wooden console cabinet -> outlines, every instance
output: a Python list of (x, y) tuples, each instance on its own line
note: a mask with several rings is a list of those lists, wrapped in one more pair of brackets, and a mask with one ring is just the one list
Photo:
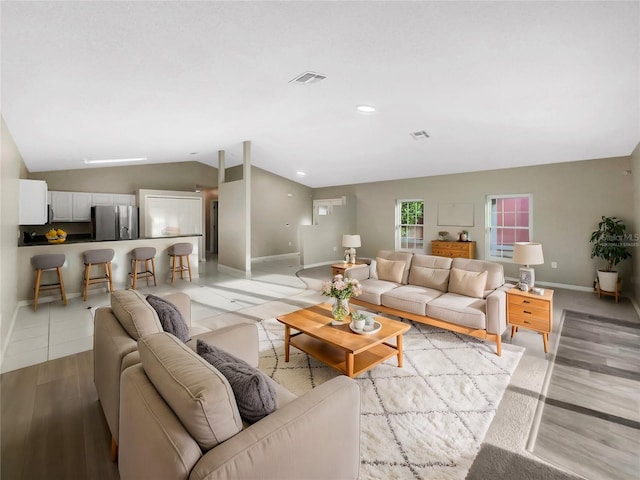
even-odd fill
[(432, 255), (454, 258), (466, 258), (471, 259), (475, 258), (475, 252), (476, 242), (474, 241), (461, 242), (455, 241), (456, 242), (440, 241), (432, 241)]

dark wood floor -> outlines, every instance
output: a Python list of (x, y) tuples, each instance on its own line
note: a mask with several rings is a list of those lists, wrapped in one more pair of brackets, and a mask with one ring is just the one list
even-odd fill
[(61, 479), (119, 479), (117, 465), (110, 461), (110, 436), (93, 383), (93, 367), (92, 350), (3, 374), (0, 379), (1, 399), (1, 419), (2, 425), (0, 478), (4, 480)]

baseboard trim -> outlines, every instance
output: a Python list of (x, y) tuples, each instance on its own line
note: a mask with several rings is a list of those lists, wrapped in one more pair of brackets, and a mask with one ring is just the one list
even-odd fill
[(300, 257), (300, 252), (293, 252), (291, 253), (281, 254), (259, 257), (253, 257), (251, 261), (254, 262), (258, 262), (277, 259), (292, 258)]

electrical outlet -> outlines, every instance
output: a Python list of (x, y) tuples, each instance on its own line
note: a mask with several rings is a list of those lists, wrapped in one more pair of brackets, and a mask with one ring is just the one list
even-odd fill
[(337, 247), (335, 245), (333, 248), (334, 253), (335, 252), (337, 251)]
[(557, 267), (557, 262), (553, 261), (555, 262), (551, 262), (551, 268), (556, 269)]
[(290, 240), (288, 243), (288, 246), (292, 246), (292, 242)]

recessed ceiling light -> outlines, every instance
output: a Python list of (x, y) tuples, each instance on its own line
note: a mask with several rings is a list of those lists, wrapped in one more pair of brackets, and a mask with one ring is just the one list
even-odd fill
[(200, 152), (190, 152), (189, 155), (196, 155)]
[(357, 108), (358, 111), (362, 113), (372, 113), (376, 111), (376, 108), (372, 106), (368, 105), (358, 105)]
[(298, 171), (297, 170), (296, 175), (301, 177), (306, 175), (306, 173), (302, 171)]
[(138, 158), (133, 158), (111, 159), (96, 159), (94, 160), (84, 159), (84, 164), (94, 164), (113, 163), (136, 162), (146, 161), (148, 157), (142, 157)]

